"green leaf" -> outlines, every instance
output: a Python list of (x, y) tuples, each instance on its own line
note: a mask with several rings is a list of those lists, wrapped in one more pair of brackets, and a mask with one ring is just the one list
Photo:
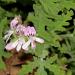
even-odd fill
[(45, 67), (39, 67), (37, 70), (37, 72), (35, 72), (35, 75), (47, 75), (47, 73), (45, 69), (43, 68)]
[(1, 56), (3, 49), (4, 51), (4, 41), (0, 36), (0, 54)]
[(4, 51), (5, 45), (5, 43), (3, 39), (3, 33), (5, 30), (5, 28), (7, 28), (8, 21), (6, 17), (0, 21), (0, 69), (4, 69), (5, 68), (5, 64), (3, 60), (2, 61), (2, 56), (6, 57), (10, 57), (10, 53), (8, 53)]
[(3, 34), (2, 34), (4, 30), (8, 27), (8, 22), (7, 17), (4, 17), (0, 22), (0, 36), (1, 38)]
[(59, 49), (61, 52), (62, 53), (67, 53), (68, 51), (68, 49), (66, 45), (64, 44), (63, 43), (61, 47), (59, 47)]
[(7, 58), (11, 56), (11, 54), (4, 51), (5, 44), (3, 38), (0, 37), (0, 57), (3, 56)]
[(72, 71), (70, 70), (68, 70), (66, 75), (72, 75)]
[(61, 68), (59, 65), (55, 64), (50, 65), (49, 63), (46, 63), (45, 67), (54, 73), (54, 75), (61, 75), (59, 74), (64, 75), (65, 75), (65, 71), (62, 69)]
[(24, 75), (29, 73), (33, 71), (32, 65), (23, 65), (21, 71), (20, 70), (19, 75)]
[(22, 68), (19, 73), (19, 75), (25, 75), (29, 73), (32, 73), (35, 68), (36, 70), (37, 65), (38, 67), (38, 62), (35, 58), (35, 61), (31, 62), (31, 61), (26, 64), (22, 66)]
[(41, 57), (43, 53), (44, 49), (44, 45), (40, 44), (42, 45), (38, 44), (37, 44), (34, 54), (37, 56)]
[(46, 63), (50, 63), (50, 64), (54, 63), (57, 59), (58, 58), (56, 53), (53, 57), (52, 55), (51, 57), (46, 59)]
[(0, 58), (0, 69), (4, 69), (5, 67), (5, 63), (3, 61), (1, 57)]

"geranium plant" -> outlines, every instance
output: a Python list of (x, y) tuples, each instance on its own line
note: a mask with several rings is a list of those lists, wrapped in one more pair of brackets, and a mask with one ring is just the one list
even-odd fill
[[(16, 12), (10, 11), (12, 12), (9, 12), (0, 8), (1, 11), (0, 15), (3, 16), (0, 19), (0, 66), (1, 69), (4, 68), (5, 65), (3, 61), (2, 62), (2, 57), (9, 57), (12, 52), (10, 51), (15, 51), (18, 53), (22, 51), (25, 54), (23, 55), (29, 54), (32, 56), (32, 60), (29, 61), (29, 60), (25, 63), (21, 64), (21, 67), (19, 72), (18, 75), (29, 75), (27, 74), (36, 75), (70, 75), (74, 75), (75, 69), (75, 33), (75, 24), (74, 20), (75, 10), (75, 1), (73, 0), (34, 0), (33, 3), (33, 11), (28, 13), (27, 17), (23, 20), (22, 17), (23, 17), (26, 15), (22, 16), (24, 11), (23, 10), (18, 14), (16, 10)], [(8, 15), (10, 17), (14, 17), (12, 20), (8, 19)], [(16, 3), (14, 0), (10, 0), (7, 4), (11, 2), (15, 2)], [(6, 15), (2, 15), (1, 14), (4, 13), (6, 13)], [(20, 57), (22, 58), (21, 55)]]

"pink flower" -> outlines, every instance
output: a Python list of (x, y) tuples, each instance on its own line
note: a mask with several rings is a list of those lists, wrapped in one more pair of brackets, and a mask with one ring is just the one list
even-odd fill
[(24, 35), (26, 36), (28, 36), (33, 35), (31, 36), (36, 35), (36, 31), (34, 27), (27, 26), (25, 30), (24, 31)]
[[(24, 38), (20, 38), (14, 42), (11, 42), (7, 44), (5, 48), (6, 48), (6, 50), (10, 51), (11, 50), (15, 48), (16, 48), (16, 51), (19, 52), (24, 44), (27, 44), (25, 43), (25, 39)], [(27, 46), (25, 49), (26, 50), (28, 50)], [(25, 45), (25, 46), (26, 46), (27, 45)]]
[(31, 42), (31, 48), (35, 48), (36, 47), (36, 43), (42, 43), (40, 44), (44, 43), (44, 40), (41, 38), (35, 36), (31, 36), (30, 38)]
[(15, 17), (10, 23), (10, 28), (12, 29), (16, 28), (18, 23), (19, 23), (18, 18), (19, 17)]
[[(9, 51), (13, 49), (16, 49), (17, 52), (19, 52), (21, 49), (28, 50), (29, 46), (31, 46), (32, 49), (36, 48), (36, 42), (38, 42), (38, 43), (44, 43), (44, 40), (42, 38), (36, 37), (36, 31), (34, 27), (31, 27), (31, 26), (25, 26), (21, 24), (19, 21), (20, 21), (19, 19), (20, 19), (20, 17), (16, 17), (11, 21), (11, 23), (10, 23), (10, 30), (7, 32), (7, 34), (4, 36), (4, 38), (6, 40), (6, 42), (9, 40), (10, 37), (13, 34), (15, 37), (18, 36), (18, 39), (16, 41), (8, 43), (7, 45), (5, 46), (6, 50), (7, 50)], [(15, 36), (15, 35), (17, 35)], [(27, 41), (26, 41), (27, 40)]]
[(5, 39), (7, 43), (8, 41), (9, 40), (11, 35), (14, 33), (14, 29), (16, 28), (19, 21), (18, 22), (18, 17), (15, 17), (10, 23), (10, 30), (8, 30), (6, 35), (4, 37), (4, 41)]
[(25, 36), (29, 36), (29, 40), (21, 47), (24, 49), (28, 48), (29, 45), (31, 45), (31, 48), (35, 48), (36, 46), (36, 42), (40, 43), (44, 43), (44, 40), (35, 36), (36, 35), (36, 31), (34, 27), (27, 26), (24, 32)]
[(40, 38), (34, 36), (30, 36), (28, 41), (24, 44), (23, 43), (22, 49), (26, 50), (24, 49), (28, 48), (28, 47), (31, 43), (31, 47), (32, 49), (36, 48), (36, 42), (40, 43), (44, 43), (44, 40)]
[(20, 24), (16, 27), (16, 33), (19, 35), (24, 35), (24, 32), (26, 28), (24, 28), (26, 27)]

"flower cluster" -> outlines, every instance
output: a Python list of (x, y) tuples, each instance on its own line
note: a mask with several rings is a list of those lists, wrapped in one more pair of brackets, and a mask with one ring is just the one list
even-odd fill
[[(11, 50), (16, 49), (18, 51), (22, 50), (20, 49), (27, 50), (28, 50), (29, 46), (30, 46), (30, 44), (32, 49), (36, 48), (36, 42), (40, 43), (44, 43), (44, 40), (40, 38), (36, 37), (36, 31), (34, 27), (35, 26), (26, 26), (22, 24), (21, 17), (19, 16), (15, 17), (10, 23), (10, 30), (6, 32), (8, 33), (4, 36), (4, 38), (6, 41), (7, 45), (5, 46), (6, 50), (10, 51)], [(11, 36), (11, 35), (16, 36), (13, 38), (17, 40), (14, 41), (10, 41), (9, 43), (7, 43)]]

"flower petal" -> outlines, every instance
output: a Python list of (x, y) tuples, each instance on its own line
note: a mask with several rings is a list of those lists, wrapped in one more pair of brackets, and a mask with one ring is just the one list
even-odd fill
[(24, 39), (19, 38), (18, 44), (16, 48), (17, 51), (20, 51), (23, 43), (24, 43)]
[(21, 44), (18, 44), (16, 48), (17, 51), (19, 52), (21, 49)]
[(5, 46), (6, 50), (10, 51), (11, 50), (15, 47), (12, 46), (12, 43), (10, 43)]
[(17, 17), (16, 17), (10, 22), (10, 26), (12, 30), (13, 29), (17, 27), (16, 26), (18, 23)]
[(13, 33), (15, 31), (9, 30), (5, 36), (4, 35), (4, 40), (6, 40), (6, 44), (10, 38), (10, 37)]
[(44, 40), (40, 38), (36, 37), (33, 37), (33, 38), (35, 41), (40, 43), (44, 43)]
[(28, 46), (30, 45), (31, 41), (32, 40), (28, 40), (24, 45), (23, 43), (22, 49), (27, 50), (28, 50)]
[(33, 50), (36, 46), (36, 44), (34, 40), (32, 40), (31, 43), (31, 47)]
[(7, 44), (5, 48), (7, 49), (5, 50), (11, 50), (15, 48), (17, 46), (18, 42), (16, 40), (15, 42), (11, 42)]

